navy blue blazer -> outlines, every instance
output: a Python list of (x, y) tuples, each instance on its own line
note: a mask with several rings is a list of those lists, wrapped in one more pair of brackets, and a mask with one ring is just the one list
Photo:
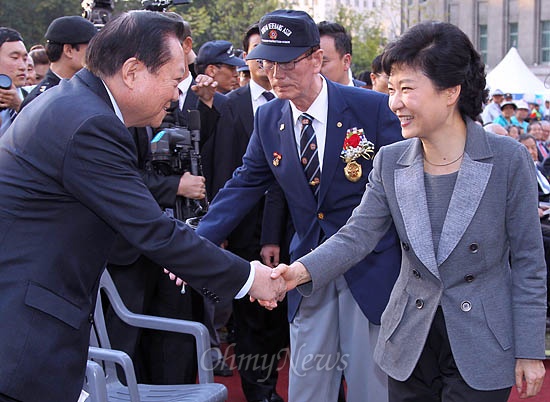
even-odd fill
[[(300, 163), (294, 134), (291, 108), (288, 100), (276, 99), (258, 108), (255, 118), (254, 130), (241, 167), (236, 170), (232, 178), (218, 193), (198, 228), (198, 233), (217, 244), (221, 243), (274, 181), (278, 182), (285, 195), (296, 232), (290, 245), (291, 259), (295, 260), (315, 248), (323, 236), (329, 237), (345, 224), (355, 207), (359, 204), (367, 182), (367, 177), (372, 168), (372, 160), (358, 159), (363, 171), (361, 179), (354, 183), (346, 179), (344, 173), (345, 164), (340, 156), (347, 130), (354, 127), (363, 128), (366, 136), (375, 146), (376, 151), (382, 146), (402, 139), (399, 122), (388, 106), (388, 96), (373, 91), (340, 85), (326, 80), (329, 106), (325, 149), (319, 196), (316, 201), (306, 180)], [(345, 274), (346, 279), (352, 293), (362, 310), (371, 322), (378, 324), (399, 271), (400, 261), (400, 245), (393, 226), (379, 243), (374, 252)], [(289, 319), (293, 318), (301, 300), (297, 291), (288, 294)], [(281, 155), (279, 164), (273, 163), (274, 153)]]
[(83, 383), (91, 325), (99, 280), (117, 232), (142, 253), (160, 265), (168, 268), (214, 301), (231, 299), (242, 288), (250, 272), (249, 263), (196, 236), (188, 226), (165, 215), (148, 190), (137, 169), (137, 149), (130, 133), (116, 115), (103, 83), (87, 70), (81, 70), (69, 81), (65, 80), (30, 103), (0, 140), (0, 326), (0, 393), (25, 402), (49, 401), (70, 402), (76, 401)]

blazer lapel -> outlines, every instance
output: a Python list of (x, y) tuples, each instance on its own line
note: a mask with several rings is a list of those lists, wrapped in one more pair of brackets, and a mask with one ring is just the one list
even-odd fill
[(338, 167), (344, 168), (344, 164), (340, 156), (345, 138), (346, 130), (350, 127), (349, 119), (344, 112), (347, 107), (345, 99), (339, 95), (336, 88), (327, 81), (328, 99), (329, 104), (326, 127), (326, 136), (322, 172), (321, 170), (320, 187), (318, 201), (320, 205), (327, 193), (329, 186), (323, 183), (330, 183)]
[(419, 259), (427, 268), (431, 272), (438, 278), (440, 277), (436, 261), (431, 228), (425, 192), (424, 179), (424, 171), (421, 142), (417, 139), (415, 139), (399, 160), (398, 164), (406, 167), (396, 169), (394, 182), (397, 201), (399, 207), (411, 248)]
[(492, 169), (493, 164), (477, 161), (473, 159), (483, 159), (492, 156), (484, 134), (477, 130), (484, 130), (473, 123), (468, 122), (468, 135), (464, 157), (460, 168), (443, 227), (437, 255), (437, 262), (440, 266), (449, 256), (456, 246), (469, 225), (478, 207), (487, 186)]

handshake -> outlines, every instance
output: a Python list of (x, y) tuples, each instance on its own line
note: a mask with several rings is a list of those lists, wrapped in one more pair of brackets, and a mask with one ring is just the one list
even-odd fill
[[(277, 303), (283, 300), (287, 292), (301, 284), (312, 280), (304, 265), (299, 262), (295, 262), (290, 265), (280, 264), (275, 268), (271, 268), (257, 261), (253, 261), (249, 264), (254, 271), (254, 280), (248, 292), (250, 297), (250, 302), (258, 301), (260, 305), (270, 310), (277, 307)], [(176, 276), (164, 268), (164, 272), (170, 276), (170, 279), (176, 281), (176, 285), (179, 286), (186, 283), (182, 279)]]

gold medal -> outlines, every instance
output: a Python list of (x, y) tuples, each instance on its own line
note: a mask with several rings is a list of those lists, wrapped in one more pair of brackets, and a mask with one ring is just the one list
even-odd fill
[(362, 176), (362, 168), (360, 164), (354, 161), (349, 161), (344, 168), (345, 177), (350, 181), (353, 182), (357, 182)]

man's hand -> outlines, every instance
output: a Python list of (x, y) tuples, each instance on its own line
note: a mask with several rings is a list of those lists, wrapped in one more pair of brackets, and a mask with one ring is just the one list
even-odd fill
[(191, 90), (196, 93), (200, 100), (206, 105), (212, 109), (214, 95), (218, 86), (218, 82), (211, 77), (203, 74), (199, 74), (195, 79), (195, 85), (191, 85)]
[(181, 176), (178, 188), (177, 195), (185, 197), (191, 199), (204, 199), (206, 195), (205, 180), (204, 176), (195, 176), (188, 172), (186, 172)]
[(274, 268), (279, 265), (280, 253), (280, 249), (279, 245), (275, 244), (267, 244), (262, 247), (260, 253), (263, 263), (269, 267)]
[(277, 279), (281, 277), (285, 280), (286, 288), (287, 292), (291, 290), (304, 283), (311, 281), (311, 277), (309, 273), (303, 264), (297, 261), (296, 261), (289, 266), (284, 264), (281, 264), (276, 268), (272, 270), (271, 277), (273, 279)]
[(0, 89), (0, 108), (6, 108), (13, 109), (18, 113), (22, 101), (17, 92), (16, 88), (12, 84), (12, 88), (8, 89)]
[(545, 374), (545, 368), (543, 362), (540, 360), (526, 359), (517, 359), (515, 369), (516, 385), (519, 396), (522, 399), (528, 398), (536, 395), (540, 392), (543, 382)]
[(284, 299), (286, 292), (286, 288), (285, 281), (281, 278), (272, 279), (272, 269), (263, 265), (258, 261), (251, 261), (251, 269), (255, 269), (254, 281), (249, 291), (250, 299), (252, 302), (256, 300), (262, 300), (261, 305), (269, 309), (275, 308), (278, 301), (282, 301)]

